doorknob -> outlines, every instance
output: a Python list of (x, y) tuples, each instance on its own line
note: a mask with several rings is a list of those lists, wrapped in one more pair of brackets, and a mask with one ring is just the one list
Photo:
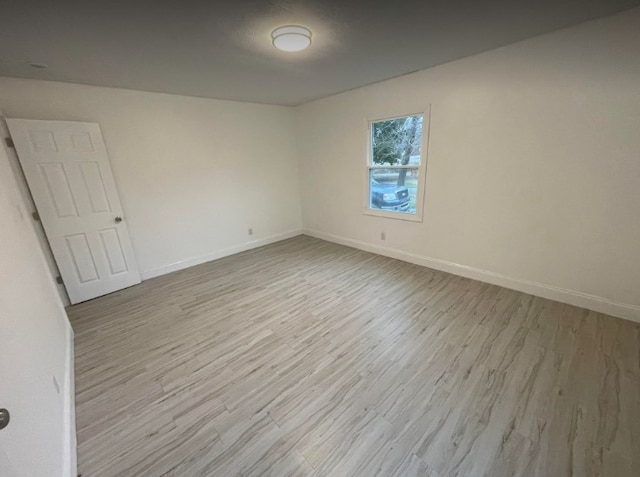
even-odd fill
[(115, 222), (118, 223), (122, 222), (122, 220), (123, 220), (121, 216), (116, 216), (115, 218)]
[(0, 430), (1, 430), (8, 426), (10, 419), (10, 415), (7, 409), (0, 409)]

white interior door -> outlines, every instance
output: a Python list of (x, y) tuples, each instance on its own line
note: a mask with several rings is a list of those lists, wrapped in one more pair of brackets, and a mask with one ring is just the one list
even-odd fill
[(79, 122), (6, 119), (21, 164), (44, 228), (71, 302), (78, 303), (136, 284), (141, 281), (101, 132), (98, 124)]

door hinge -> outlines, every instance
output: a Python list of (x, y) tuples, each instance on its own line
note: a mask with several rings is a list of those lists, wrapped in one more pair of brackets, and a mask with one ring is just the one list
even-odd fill
[(36, 211), (35, 211), (31, 213), (33, 220), (40, 222), (39, 221), (41, 220), (38, 212)]
[(61, 276), (57, 276), (56, 279), (56, 283), (60, 285), (63, 285), (63, 280)]
[(6, 139), (5, 137), (5, 143), (7, 147), (11, 148), (15, 148), (15, 146), (12, 138), (11, 137), (7, 137)]

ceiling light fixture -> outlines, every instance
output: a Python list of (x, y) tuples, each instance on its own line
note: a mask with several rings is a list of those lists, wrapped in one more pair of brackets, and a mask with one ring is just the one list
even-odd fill
[(311, 38), (312, 34), (310, 30), (304, 27), (296, 25), (290, 25), (277, 28), (271, 33), (273, 46), (280, 50), (288, 52), (294, 52), (303, 50), (309, 47), (312, 42)]

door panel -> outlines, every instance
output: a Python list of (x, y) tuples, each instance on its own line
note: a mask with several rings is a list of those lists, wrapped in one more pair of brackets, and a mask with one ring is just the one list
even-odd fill
[(125, 221), (116, 222), (116, 217), (124, 217), (99, 126), (92, 123), (8, 119), (7, 121), (23, 169), (55, 258), (72, 303), (78, 303), (141, 282)]
[(31, 147), (31, 152), (58, 152), (58, 149), (53, 133), (49, 131), (41, 130), (33, 130), (28, 132), (29, 143)]
[(75, 200), (72, 194), (63, 164), (50, 163), (48, 164), (39, 164), (40, 172), (45, 182), (50, 201), (53, 205), (55, 209), (57, 217), (60, 218), (72, 216), (76, 217), (79, 215)]
[(79, 283), (88, 283), (99, 279), (99, 275), (95, 264), (95, 260), (87, 239), (86, 234), (82, 233), (65, 237), (68, 251), (74, 265), (77, 279)]
[(73, 148), (76, 152), (95, 152), (92, 139), (90, 134), (85, 132), (77, 132), (71, 134), (71, 140)]
[(102, 176), (97, 162), (82, 162), (80, 166), (85, 186), (88, 192), (93, 214), (94, 213), (109, 212), (113, 211), (109, 203)]
[(107, 258), (111, 275), (117, 275), (128, 271), (126, 260), (122, 252), (122, 247), (117, 228), (109, 228), (111, 229), (106, 229), (99, 232), (102, 243), (103, 249)]

